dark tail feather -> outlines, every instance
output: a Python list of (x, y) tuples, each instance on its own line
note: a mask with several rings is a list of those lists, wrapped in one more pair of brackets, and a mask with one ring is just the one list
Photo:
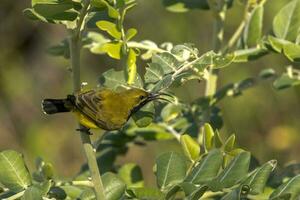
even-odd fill
[(66, 105), (68, 101), (68, 99), (44, 99), (42, 103), (42, 108), (45, 114), (52, 114), (64, 112), (69, 112), (71, 111), (70, 108), (67, 108)]

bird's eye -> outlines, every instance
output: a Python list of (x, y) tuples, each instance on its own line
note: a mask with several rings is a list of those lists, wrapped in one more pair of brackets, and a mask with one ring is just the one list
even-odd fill
[(140, 97), (141, 101), (142, 100), (146, 97), (142, 95)]

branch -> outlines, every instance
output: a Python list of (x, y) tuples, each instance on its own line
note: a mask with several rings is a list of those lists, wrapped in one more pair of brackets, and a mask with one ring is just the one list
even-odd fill
[[(76, 29), (71, 32), (70, 41), (69, 40), (70, 46), (71, 64), (72, 68), (73, 78), (73, 88), (74, 94), (78, 93), (81, 89), (80, 70), (80, 61), (81, 39), (81, 31), (84, 30), (84, 24), (83, 26), (84, 19), (87, 13), (88, 8), (90, 4), (90, 0), (86, 0), (80, 14)], [(87, 161), (94, 186), (95, 194), (97, 200), (105, 200), (105, 196), (104, 189), (101, 178), (100, 173), (97, 162), (96, 157), (95, 151), (92, 145), (90, 137), (87, 133), (81, 131), (80, 133), (81, 139), (83, 146), (84, 151)]]

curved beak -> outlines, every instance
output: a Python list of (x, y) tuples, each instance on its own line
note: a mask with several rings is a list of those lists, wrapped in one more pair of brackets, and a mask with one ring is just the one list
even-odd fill
[(158, 93), (150, 93), (150, 94), (146, 100), (148, 102), (154, 100), (161, 100), (166, 101), (172, 103), (172, 100), (171, 102), (168, 98), (167, 100), (165, 97), (162, 96), (166, 96), (168, 97), (175, 98), (171, 95), (166, 93), (160, 92)]
[(158, 92), (160, 93), (150, 93), (148, 97), (138, 105), (133, 108), (130, 113), (130, 116), (129, 114), (127, 121), (132, 115), (133, 114), (137, 112), (137, 111), (148, 103), (154, 100), (161, 100), (166, 101), (170, 103), (174, 103), (168, 99), (167, 99), (161, 96), (163, 95), (173, 98), (175, 98), (171, 95), (166, 93)]

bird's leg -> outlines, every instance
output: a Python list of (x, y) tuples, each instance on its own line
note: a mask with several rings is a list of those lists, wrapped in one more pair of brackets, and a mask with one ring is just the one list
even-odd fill
[(75, 130), (78, 131), (83, 132), (89, 135), (92, 135), (91, 131), (90, 133), (90, 128), (84, 127), (86, 126), (82, 126), (79, 128)]

